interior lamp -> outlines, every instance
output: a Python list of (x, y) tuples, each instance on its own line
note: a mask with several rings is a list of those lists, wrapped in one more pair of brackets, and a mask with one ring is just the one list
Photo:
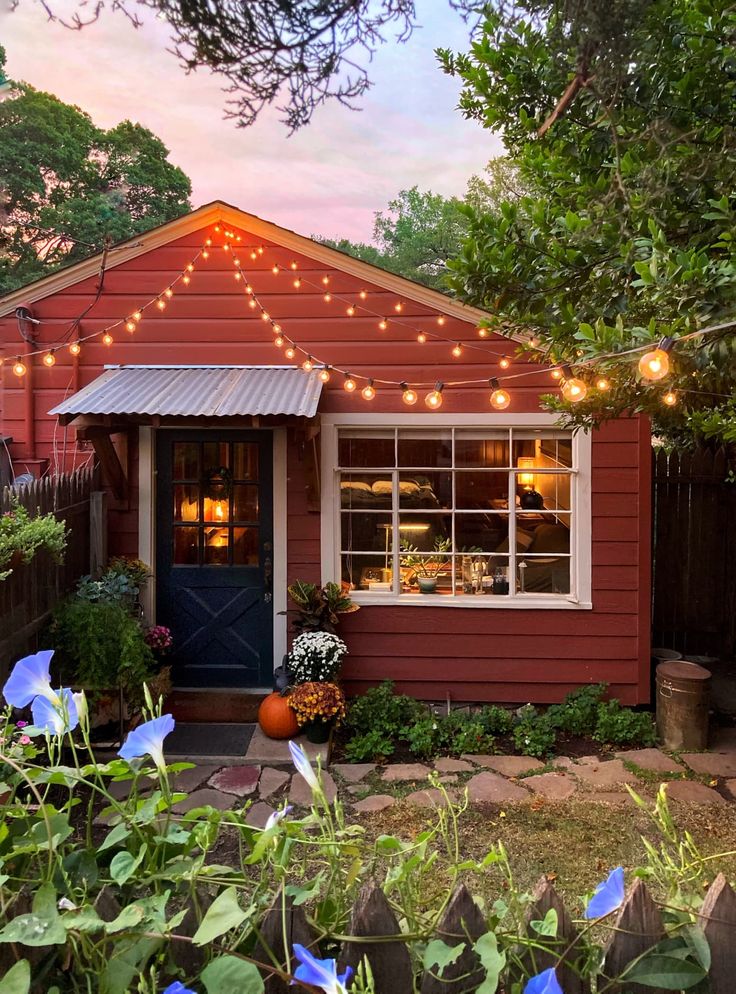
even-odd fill
[[(533, 490), (535, 478), (533, 472), (519, 472), (517, 476), (519, 484)], [(521, 470), (533, 470), (535, 466), (535, 459), (532, 457), (520, 457), (517, 461), (517, 467)]]

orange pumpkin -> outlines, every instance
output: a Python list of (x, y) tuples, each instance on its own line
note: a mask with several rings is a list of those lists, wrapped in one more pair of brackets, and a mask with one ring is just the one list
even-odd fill
[(288, 704), (288, 699), (277, 692), (273, 692), (265, 697), (259, 706), (258, 715), (258, 722), (265, 735), (273, 739), (290, 739), (299, 733), (299, 727), (294, 710)]

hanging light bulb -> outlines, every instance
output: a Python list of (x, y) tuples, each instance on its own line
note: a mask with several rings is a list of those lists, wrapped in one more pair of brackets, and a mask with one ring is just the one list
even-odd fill
[(272, 328), (273, 332), (277, 334), (281, 333), (282, 329), (280, 325), (277, 323), (273, 323)]
[(261, 315), (261, 319), (265, 322), (269, 322), (270, 320), (270, 316), (268, 312), (264, 310), (262, 310)]
[(314, 369), (314, 364), (311, 356), (309, 354), (305, 359), (302, 364), (302, 369), (306, 372), (310, 372)]
[(387, 329), (388, 325), (388, 321), (384, 318), (380, 320), (378, 324), (379, 330), (384, 331)]
[(191, 261), (187, 266), (186, 268), (189, 273), (193, 272), (195, 267), (193, 263)]
[(394, 309), (397, 313), (401, 313), (403, 309), (403, 303), (399, 301), (394, 305)]
[(214, 231), (217, 233), (219, 233), (221, 229), (219, 224), (214, 226)]
[(286, 358), (290, 359), (294, 358), (296, 354), (296, 350), (293, 346), (289, 345), (285, 350), (285, 354)]
[(26, 374), (27, 370), (26, 365), (22, 361), (18, 357), (12, 367), (14, 375), (18, 377), (22, 377)]
[(442, 392), (444, 388), (444, 384), (438, 381), (436, 384), (434, 389), (425, 396), (425, 403), (428, 408), (435, 410), (441, 408), (443, 401)]
[(284, 343), (284, 339), (281, 335), (277, 335), (275, 339), (274, 340), (274, 345), (278, 348), (279, 348), (283, 347)]
[(376, 391), (374, 387), (374, 383), (373, 379), (369, 379), (367, 385), (363, 388), (362, 392), (362, 396), (366, 401), (370, 401), (374, 399), (376, 395)]
[(250, 257), (252, 261), (255, 261), (257, 258), (257, 254), (255, 250), (254, 250), (250, 253)]
[(246, 293), (249, 295), (253, 295), (254, 291), (253, 292), (253, 287), (248, 283), (247, 283), (244, 288)]
[(53, 352), (47, 352), (43, 357), (43, 363), (48, 367), (53, 367), (57, 361)]
[(278, 264), (274, 264), (272, 268), (272, 273), (275, 275), (279, 275), (280, 271)]
[(662, 379), (670, 372), (670, 360), (669, 355), (674, 343), (672, 338), (663, 337), (655, 349), (644, 354), (639, 360), (638, 367), (641, 374), (645, 379), (656, 381)]
[(293, 284), (294, 288), (299, 289), (301, 285), (301, 278), (297, 278), (293, 280)]
[(405, 404), (412, 406), (417, 403), (418, 397), (417, 392), (406, 383), (402, 382), (400, 386), (402, 390), (402, 399)]
[(330, 366), (325, 366), (320, 370), (319, 374), (319, 378), (323, 383), (327, 383), (330, 379)]
[(125, 328), (127, 332), (132, 333), (136, 332), (136, 324), (133, 320), (128, 320), (125, 324)]
[(458, 358), (462, 355), (462, 347), (460, 343), (458, 343), (452, 348), (452, 353), (453, 357)]
[(368, 293), (364, 289), (360, 291), (359, 296), (361, 300), (366, 300), (368, 296)]
[(563, 378), (561, 386), (561, 391), (565, 400), (574, 403), (580, 402), (586, 397), (588, 390), (587, 384), (581, 379), (574, 376), (570, 366), (563, 366)]
[(355, 315), (355, 306), (351, 305), (347, 307), (346, 312), (347, 316), (351, 317)]
[(223, 251), (227, 252), (230, 251), (230, 247), (229, 244), (226, 243), (222, 245)]
[(131, 318), (136, 322), (140, 322), (142, 318), (142, 314), (140, 310), (137, 310), (132, 313)]
[(553, 368), (550, 373), (551, 377), (556, 380), (560, 380), (562, 377), (562, 372), (560, 368)]
[(112, 335), (109, 333), (105, 333), (102, 337), (102, 341), (104, 345), (108, 346), (108, 347), (112, 345), (114, 340)]
[(439, 315), (436, 320), (438, 325), (442, 326), (446, 323), (446, 319), (444, 315)]
[(478, 327), (477, 332), (479, 337), (484, 339), (487, 338), (489, 333), (487, 328), (483, 327)]
[(330, 281), (330, 277), (328, 275), (324, 275), (322, 278), (321, 282), (326, 286), (328, 285)]
[(330, 302), (332, 298), (330, 293), (326, 291), (323, 298), (326, 303)]
[(181, 278), (183, 284), (185, 285), (189, 285), (191, 281), (191, 279), (189, 275), (185, 273)]
[(508, 369), (511, 364), (511, 360), (506, 356), (502, 356), (499, 360), (499, 367), (503, 369)]
[(156, 302), (156, 305), (158, 309), (162, 311), (165, 309), (166, 305), (166, 301), (162, 298), (158, 298)]
[(496, 378), (490, 378), (489, 382), (492, 392), (490, 396), (490, 405), (499, 410), (503, 410), (509, 407), (511, 400), (510, 394), (505, 389), (501, 388)]
[(605, 392), (609, 390), (611, 385), (609, 380), (605, 377), (599, 377), (596, 381), (595, 385), (597, 390), (601, 392)]
[(678, 401), (678, 395), (672, 390), (668, 390), (662, 397), (662, 402), (667, 406), (675, 406)]
[(427, 340), (427, 336), (424, 332), (420, 332), (417, 336), (417, 341), (421, 344), (425, 344)]
[(240, 258), (236, 258), (232, 260), (235, 267), (240, 268), (241, 264)]
[(70, 354), (74, 356), (78, 356), (81, 351), (81, 347), (78, 342), (74, 342), (69, 345), (69, 350)]
[(293, 270), (297, 270), (298, 266), (297, 262), (293, 259), (290, 264), (290, 268)]
[(209, 253), (206, 249), (202, 251), (202, 256), (204, 259), (208, 259), (209, 257)]
[(237, 270), (234, 274), (234, 279), (239, 282), (242, 278), (242, 274), (238, 271)]
[(211, 246), (212, 244), (212, 240), (211, 238), (207, 238), (205, 242), (206, 247), (207, 246)]
[(344, 390), (348, 392), (353, 392), (356, 388), (356, 383), (350, 374), (346, 372), (344, 375), (344, 379), (343, 386)]
[(167, 299), (171, 299), (173, 296), (173, 290), (171, 287), (167, 287), (165, 291), (164, 290), (164, 294)]
[(263, 246), (259, 246), (257, 251), (258, 253), (258, 255), (263, 255), (265, 251), (264, 247)]
[(251, 309), (255, 309), (259, 306), (255, 298), (251, 296), (248, 303)]

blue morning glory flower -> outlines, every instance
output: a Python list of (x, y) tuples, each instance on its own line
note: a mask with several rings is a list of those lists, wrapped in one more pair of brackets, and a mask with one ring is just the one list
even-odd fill
[(175, 981), (166, 988), (161, 994), (195, 994), (195, 992), (190, 989), (185, 987), (180, 981)]
[(621, 906), (624, 899), (624, 872), (623, 867), (619, 866), (611, 872), (607, 879), (599, 884), (596, 888), (593, 895), (584, 912), (584, 918), (589, 919), (596, 919), (607, 915)]
[(313, 791), (319, 789), (319, 782), (310, 762), (303, 748), (290, 740), (288, 744), (293, 763), (299, 773), (304, 779)]
[(286, 805), (283, 809), (273, 812), (268, 818), (265, 824), (264, 830), (268, 830), (272, 828), (276, 825), (292, 811), (294, 805)]
[(57, 701), (55, 703), (42, 696), (37, 696), (33, 701), (31, 707), (34, 726), (54, 735), (60, 736), (75, 729), (79, 722), (77, 706), (75, 700), (75, 696), (69, 688), (61, 688), (56, 695)]
[(557, 980), (554, 968), (549, 968), (539, 974), (529, 979), (524, 989), (523, 994), (564, 994)]
[(50, 684), (50, 662), (55, 650), (43, 650), (25, 657), (17, 662), (3, 688), (3, 696), (8, 704), (18, 708), (27, 707), (37, 695), (52, 701), (57, 698)]
[(149, 754), (159, 769), (166, 767), (163, 753), (163, 740), (175, 728), (175, 722), (172, 714), (165, 714), (142, 724), (130, 732), (122, 746), (118, 751), (118, 755), (127, 760), (137, 759)]
[(294, 953), (300, 964), (294, 973), (294, 979), (319, 988), (327, 994), (347, 994), (347, 983), (353, 971), (349, 966), (342, 975), (337, 974), (336, 960), (332, 959), (316, 959), (304, 946), (295, 943), (293, 947)]

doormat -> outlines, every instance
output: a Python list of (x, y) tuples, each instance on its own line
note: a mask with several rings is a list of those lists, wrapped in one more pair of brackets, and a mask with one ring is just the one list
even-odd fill
[(207, 723), (177, 722), (174, 730), (165, 740), (165, 754), (192, 757), (236, 757), (244, 758), (255, 728), (255, 724), (237, 723)]

